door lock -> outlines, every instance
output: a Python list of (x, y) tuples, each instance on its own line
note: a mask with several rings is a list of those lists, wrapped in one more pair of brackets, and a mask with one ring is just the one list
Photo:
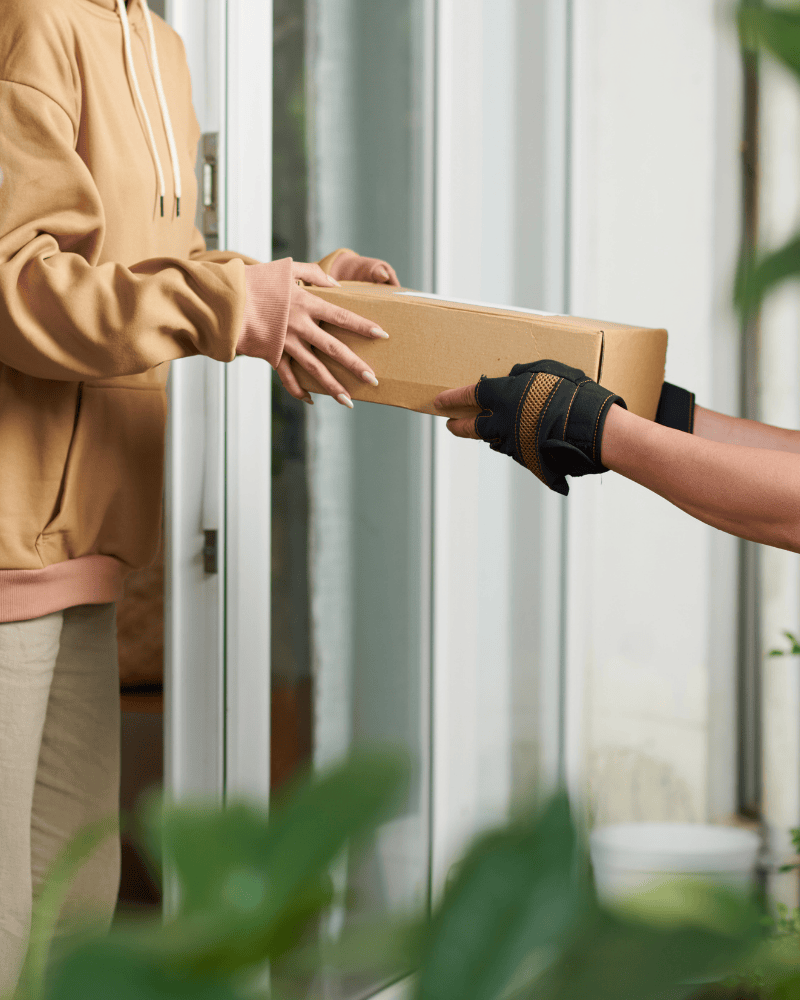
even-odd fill
[(219, 204), (218, 159), (219, 133), (206, 133), (202, 135), (201, 190), (202, 230), (208, 250), (219, 250)]
[(218, 534), (218, 530), (205, 530), (204, 535), (203, 558), (204, 572), (208, 574), (217, 574), (219, 571), (219, 557)]

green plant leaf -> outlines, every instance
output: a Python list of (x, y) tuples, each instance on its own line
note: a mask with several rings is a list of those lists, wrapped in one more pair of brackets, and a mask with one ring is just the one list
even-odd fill
[(61, 962), (54, 974), (47, 995), (47, 1000), (145, 1000), (243, 1000), (243, 994), (230, 982), (222, 978), (206, 976), (198, 978), (185, 974), (185, 970), (166, 970), (146, 953), (112, 939), (92, 943), (81, 948)]
[(83, 865), (108, 837), (116, 834), (119, 828), (116, 817), (109, 817), (83, 829), (55, 858), (44, 880), (42, 888), (33, 908), (29, 944), (18, 987), (18, 995), (26, 1000), (37, 1000), (42, 996), (46, 971), (51, 945), (61, 910), (73, 880)]
[(800, 236), (796, 236), (779, 249), (755, 259), (744, 258), (740, 263), (736, 279), (735, 296), (735, 303), (741, 314), (746, 317), (755, 314), (769, 291), (787, 279), (800, 276)]
[(177, 919), (164, 927), (154, 943), (168, 963), (178, 961), (188, 969), (236, 969), (278, 957), (294, 946), (310, 919), (330, 904), (332, 893), (328, 869), (345, 847), (364, 838), (376, 825), (389, 817), (406, 792), (409, 770), (406, 759), (393, 752), (354, 755), (340, 767), (300, 788), (282, 808), (274, 810), (271, 817), (245, 804), (235, 805), (221, 813), (200, 808), (174, 807), (164, 810), (162, 834), (165, 858), (170, 859), (180, 879), (181, 903)]
[(751, 50), (762, 48), (768, 51), (794, 73), (800, 75), (800, 9), (793, 7), (754, 6), (748, 5), (739, 8), (738, 19), (740, 34), (744, 47)]
[(354, 927), (347, 928), (338, 940), (322, 940), (293, 951), (273, 965), (273, 982), (309, 977), (324, 967), (347, 973), (369, 973), (393, 975), (409, 971), (418, 964), (422, 938), (422, 930), (419, 921), (393, 921), (377, 918), (364, 920)]
[(463, 862), (434, 920), (417, 983), (417, 1000), (494, 1000), (504, 991), (527, 956), (561, 937), (575, 923), (582, 899), (588, 907), (594, 904), (581, 888), (577, 867), (579, 863), (577, 839), (566, 795), (560, 794), (547, 805), (541, 816), (523, 821), (480, 842)]
[(798, 1000), (800, 997), (800, 973), (787, 978), (776, 984), (772, 988), (770, 994), (771, 1000)]
[[(636, 922), (609, 911), (598, 911), (552, 966), (517, 995), (519, 1000), (587, 1000), (659, 1000), (683, 986), (682, 996), (688, 991), (685, 984), (709, 978), (721, 979), (752, 950), (759, 936), (759, 912), (757, 908), (721, 891), (711, 890), (708, 899), (712, 919), (696, 923), (689, 911), (686, 924), (660, 927), (648, 922)], [(728, 931), (717, 929), (721, 919)]]
[(794, 656), (800, 655), (800, 640), (791, 632), (786, 631), (782, 634), (788, 639), (791, 644), (791, 648), (788, 650), (782, 650), (777, 648), (769, 651), (768, 656), (771, 657)]

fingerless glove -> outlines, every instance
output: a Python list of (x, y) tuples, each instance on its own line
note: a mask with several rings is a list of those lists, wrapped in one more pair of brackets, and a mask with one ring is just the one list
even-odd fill
[(570, 490), (565, 477), (601, 473), (607, 471), (600, 461), (602, 434), (608, 410), (615, 403), (626, 408), (624, 400), (587, 377), (584, 372), (551, 360), (544, 360), (514, 367), (508, 376), (500, 378), (481, 378), (475, 389), (476, 401), (482, 410), (475, 422), (476, 433), (494, 450), (508, 455), (528, 469), (552, 490), (566, 496)]

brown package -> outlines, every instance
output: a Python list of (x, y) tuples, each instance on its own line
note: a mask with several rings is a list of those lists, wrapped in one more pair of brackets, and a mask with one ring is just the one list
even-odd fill
[[(314, 294), (374, 321), (390, 335), (390, 340), (369, 340), (336, 328), (328, 328), (375, 370), (380, 386), (371, 387), (326, 357), (326, 363), (354, 399), (391, 405), (436, 415), (433, 399), (443, 390), (475, 383), (483, 374), (492, 377), (507, 375), (513, 365), (549, 358), (580, 369), (625, 400), (629, 410), (652, 421), (655, 416), (664, 376), (667, 341), (667, 331), (447, 300), (388, 286), (353, 282), (334, 289), (309, 288)], [(320, 386), (303, 369), (292, 363), (302, 387), (312, 392), (320, 392)]]

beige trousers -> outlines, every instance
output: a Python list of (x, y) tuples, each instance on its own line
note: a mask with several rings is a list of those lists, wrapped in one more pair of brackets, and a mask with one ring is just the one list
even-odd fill
[[(54, 856), (84, 825), (119, 813), (120, 712), (115, 605), (75, 607), (31, 621), (0, 624), (0, 996), (16, 982), (26, 946), (33, 898)], [(118, 837), (108, 839), (80, 871), (61, 914), (63, 930), (71, 920), (87, 912), (109, 925), (113, 914), (119, 886), (120, 852)]]

